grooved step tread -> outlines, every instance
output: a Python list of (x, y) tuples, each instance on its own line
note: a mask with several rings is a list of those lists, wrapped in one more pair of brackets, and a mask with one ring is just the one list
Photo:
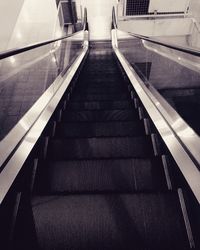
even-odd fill
[(62, 159), (62, 160), (67, 159), (92, 159), (121, 158), (130, 158), (134, 157), (143, 158), (152, 157), (153, 155), (152, 143), (150, 137), (127, 137), (113, 138), (110, 137), (106, 138), (92, 138), (70, 139), (51, 139), (48, 149), (48, 155), (49, 159), (55, 160)]
[(81, 85), (84, 86), (100, 86), (104, 87), (104, 84), (106, 88), (106, 86), (110, 86), (114, 87), (126, 85), (127, 84), (124, 84), (122, 79), (118, 77), (113, 77), (107, 78), (109, 77), (105, 78), (99, 77), (100, 78), (94, 77), (88, 78), (80, 77), (77, 83), (80, 87)]
[(86, 73), (92, 74), (96, 73), (97, 75), (102, 74), (115, 74), (120, 75), (115, 66), (113, 66), (100, 64), (98, 65), (90, 65), (89, 67), (85, 68), (84, 67), (85, 75), (88, 74)]
[(104, 77), (107, 76), (116, 76), (116, 75), (120, 77), (122, 76), (120, 74), (118, 70), (117, 72), (117, 69), (113, 67), (112, 69), (109, 65), (107, 65), (99, 64), (99, 68), (98, 69), (96, 64), (96, 66), (91, 66), (83, 71), (82, 74), (82, 76), (88, 77), (86, 76), (91, 75), (102, 75), (102, 73)]
[(162, 190), (167, 189), (162, 163), (158, 160), (142, 159), (120, 159), (116, 160), (96, 160), (74, 161), (61, 161), (51, 162), (45, 166), (41, 166), (41, 168), (37, 182), (37, 189), (39, 193), (51, 194), (62, 193), (81, 193), (118, 192), (128, 192), (141, 191)]
[(91, 83), (93, 82), (89, 83), (86, 80), (84, 83), (80, 83), (75, 86), (79, 89), (83, 89), (99, 91), (108, 90), (127, 90), (127, 86), (125, 84), (121, 84), (121, 82), (107, 82)]
[(63, 113), (62, 119), (63, 121), (74, 122), (80, 121), (81, 122), (92, 122), (111, 121), (129, 121), (138, 120), (138, 114), (136, 110), (103, 110), (81, 111), (68, 111), (67, 109), (67, 111)]
[(65, 137), (109, 137), (134, 136), (143, 135), (145, 134), (144, 125), (142, 122), (138, 121), (139, 122), (110, 122), (102, 123), (104, 122), (92, 123), (94, 122), (88, 123), (79, 123), (81, 122), (73, 123), (59, 123), (57, 124), (55, 136), (58, 137), (64, 138)]
[[(176, 193), (146, 194), (139, 194), (107, 195), (83, 195), (79, 196), (75, 195), (65, 196), (39, 196), (33, 197), (31, 202), (32, 206), (33, 224), (33, 228), (35, 228), (35, 238), (37, 238), (38, 248), (43, 249), (50, 249), (99, 250), (122, 250), (127, 249), (148, 250), (184, 250), (189, 249), (186, 232), (178, 198)], [(26, 221), (26, 212), (25, 210), (24, 221)]]
[(98, 101), (115, 100), (125, 100), (130, 99), (130, 95), (129, 97), (128, 93), (121, 93), (119, 94), (77, 94), (72, 96), (72, 100), (78, 100), (87, 101), (85, 100), (92, 101)]
[[(112, 67), (114, 68), (113, 66), (117, 64), (116, 63), (114, 60), (103, 59), (99, 58), (95, 60), (90, 60), (88, 61), (86, 66), (84, 67), (84, 71), (90, 69), (97, 69), (95, 68), (99, 69), (101, 67), (102, 69), (106, 69)], [(116, 69), (116, 66), (115, 68)]]
[(117, 88), (100, 88), (102, 89), (88, 88), (83, 87), (81, 88), (77, 88), (73, 94), (88, 95), (109, 95), (107, 96), (114, 95), (118, 95), (116, 96), (123, 94), (123, 95), (127, 95), (127, 89)]
[(129, 101), (105, 101), (97, 102), (93, 101), (87, 102), (75, 102), (71, 101), (67, 106), (67, 109), (74, 110), (110, 110), (115, 110), (129, 109), (133, 108), (133, 106), (134, 104)]
[(119, 78), (107, 78), (103, 79), (100, 77), (98, 78), (93, 78), (85, 79), (87, 78), (80, 79), (77, 81), (77, 85), (75, 85), (79, 87), (83, 86), (81, 87), (100, 88), (109, 88), (107, 87), (114, 88), (122, 88), (127, 86), (128, 85), (124, 83), (123, 79)]

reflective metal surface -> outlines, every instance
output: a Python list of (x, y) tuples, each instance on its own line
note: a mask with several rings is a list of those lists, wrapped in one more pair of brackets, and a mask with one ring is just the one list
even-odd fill
[[(88, 51), (89, 44), (88, 39), (88, 31), (84, 31), (84, 45), (82, 51), (68, 70), (63, 76), (60, 75), (53, 84), (38, 101), (34, 106), (28, 113), (26, 117), (24, 117), (13, 131), (9, 134), (9, 138), (6, 139), (1, 145), (5, 146), (5, 144), (9, 145), (16, 141), (14, 138), (18, 135), (19, 131), (21, 135), (25, 132), (28, 131), (20, 145), (17, 149), (15, 153), (5, 166), (0, 175), (0, 203), (2, 202), (24, 163), (27, 157), (31, 151), (49, 120), (56, 107), (80, 65), (86, 55)], [(33, 124), (31, 123), (37, 118), (37, 121)], [(1, 162), (4, 160), (1, 154)], [(4, 148), (3, 152), (7, 153)], [(38, 113), (40, 114), (38, 118)], [(4, 153), (3, 155), (5, 160)]]
[(200, 94), (200, 58), (187, 53), (182, 52), (167, 48), (163, 46), (154, 44), (140, 39), (135, 38), (131, 39), (121, 38), (121, 31), (118, 35), (118, 44), (120, 50), (128, 61), (129, 62), (146, 85), (152, 86), (159, 91), (173, 107), (194, 130), (198, 135), (200, 132), (200, 125), (198, 115), (200, 108), (200, 104), (199, 100)]
[[(0, 134), (0, 159), (0, 167), (5, 160), (31, 126), (39, 114), (47, 104), (60, 85), (61, 72), (70, 67), (82, 49), (82, 45), (84, 37), (84, 32), (83, 31), (65, 40), (58, 44), (48, 45), (42, 47), (13, 57), (13, 62), (10, 57), (1, 61), (0, 76), (0, 126), (1, 127)], [(6, 136), (5, 135), (10, 131), (10, 133)]]
[[(144, 106), (148, 112), (151, 118), (172, 155), (198, 201), (200, 204), (200, 172), (197, 166), (198, 164), (200, 167), (200, 139), (197, 135), (187, 124), (180, 116), (167, 102), (156, 90), (149, 82), (145, 86), (144, 82), (146, 79), (141, 79), (138, 74), (134, 69), (127, 59), (132, 52), (132, 57), (139, 56), (144, 59), (146, 59), (146, 54), (141, 52), (146, 50), (143, 45), (143, 51), (141, 45), (140, 50), (136, 49), (127, 51), (120, 48), (120, 41), (119, 32), (117, 35), (117, 30), (113, 28), (112, 33), (112, 42), (114, 51), (118, 59), (126, 73), (133, 86)], [(140, 46), (143, 41), (139, 41)], [(147, 62), (142, 60), (138, 62)], [(133, 49), (134, 45), (130, 48)], [(127, 49), (127, 43), (126, 46)]]
[[(87, 54), (89, 46), (89, 34), (87, 28), (87, 13), (85, 9), (84, 22), (84, 31), (73, 34), (71, 37), (55, 43), (49, 47), (43, 46), (41, 48), (32, 50), (24, 56), (23, 53), (13, 58), (4, 59), (1, 63), (0, 77), (5, 78), (5, 84), (0, 82), (2, 89), (8, 90), (7, 93), (12, 93), (12, 101), (16, 96), (19, 102), (10, 107), (10, 111), (19, 104), (21, 105), (25, 97), (29, 102), (23, 110), (21, 116), (24, 115), (16, 125), (0, 143), (0, 165), (1, 169), (0, 180), (0, 202), (2, 202), (7, 193), (22, 167), (31, 150), (34, 146), (48, 122), (61, 98), (75, 74), (81, 63)], [(10, 96), (6, 96), (4, 101), (3, 90), (0, 93), (2, 104)], [(15, 64), (15, 66), (12, 71), (12, 64)], [(14, 154), (11, 157), (11, 153), (15, 150)], [(25, 78), (23, 82), (21, 78)], [(26, 93), (30, 90), (30, 94)], [(39, 55), (42, 55), (40, 59)]]
[(3, 139), (5, 136), (32, 106), (45, 91), (52, 85), (51, 91), (55, 90), (52, 84), (62, 71), (69, 67), (73, 62), (81, 50), (83, 41), (84, 32), (82, 31), (69, 38), (59, 41), (13, 56), (7, 58), (0, 61), (0, 139)]

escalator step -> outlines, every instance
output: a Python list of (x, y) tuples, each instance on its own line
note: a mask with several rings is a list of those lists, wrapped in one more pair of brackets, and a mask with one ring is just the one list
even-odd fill
[(83, 101), (87, 101), (85, 100), (92, 101), (98, 101), (115, 100), (125, 100), (130, 99), (130, 95), (129, 97), (128, 93), (122, 94), (124, 93), (119, 93), (121, 94), (84, 94), (80, 95), (82, 94), (77, 94), (72, 96), (72, 100)]
[(84, 68), (85, 74), (87, 73), (92, 74), (94, 74), (94, 72), (98, 74), (96, 75), (104, 73), (111, 74), (115, 74), (119, 75), (119, 73), (117, 69), (116, 70), (116, 66), (112, 66), (108, 64), (106, 64), (100, 63), (102, 64), (94, 65), (90, 64), (90, 65)]
[(107, 76), (109, 77), (114, 75), (114, 76), (116, 75), (120, 77), (122, 76), (120, 74), (116, 67), (111, 67), (109, 64), (106, 68), (106, 65), (101, 64), (97, 65), (99, 66), (98, 68), (93, 66), (94, 67), (85, 68), (82, 72), (81, 76), (87, 77), (90, 76), (96, 76), (104, 74), (102, 75)]
[(112, 138), (93, 138), (71, 139), (54, 139), (50, 140), (48, 151), (48, 155), (49, 159), (55, 160), (80, 159), (92, 159), (121, 158), (137, 158), (135, 157), (141, 158), (152, 157), (153, 155), (152, 143), (149, 137), (124, 137), (116, 138), (114, 137)]
[(142, 159), (120, 159), (118, 160), (96, 160), (74, 161), (65, 161), (51, 162), (46, 166), (42, 166), (37, 181), (36, 189), (40, 193), (48, 194), (65, 193), (86, 193), (91, 192), (95, 193), (104, 192), (122, 192), (146, 191), (157, 190), (161, 191), (166, 189), (166, 183), (161, 161)]
[(113, 78), (114, 77), (108, 78), (101, 78), (103, 77), (96, 78), (98, 77), (92, 78), (88, 78), (80, 77), (77, 83), (77, 85), (82, 86), (100, 86), (104, 87), (109, 86), (114, 88), (116, 86), (121, 86), (125, 85), (121, 79), (122, 78), (117, 77)]
[(112, 59), (112, 54), (96, 55), (93, 56), (91, 53), (90, 56), (87, 61), (86, 66), (87, 67), (94, 66), (98, 66), (100, 64), (108, 66), (115, 65), (116, 65), (116, 62), (113, 57)]
[(78, 88), (79, 89), (83, 89), (91, 91), (94, 91), (98, 92), (96, 91), (102, 92), (100, 91), (111, 90), (109, 91), (113, 90), (113, 91), (117, 90), (121, 91), (119, 90), (126, 90), (127, 92), (127, 88), (126, 85), (123, 85), (119, 82), (110, 83), (110, 82), (88, 83), (85, 82), (85, 84), (81, 84), (81, 82), (78, 86), (77, 84)]
[(121, 79), (121, 74), (120, 76), (119, 72), (116, 72), (102, 71), (103, 72), (99, 71), (100, 72), (95, 71), (91, 72), (92, 71), (88, 72), (88, 71), (86, 72), (81, 74), (81, 78), (89, 79), (100, 78), (103, 80), (104, 79), (110, 79), (108, 78), (117, 79), (115, 80)]
[(138, 114), (136, 110), (94, 110), (90, 111), (66, 111), (63, 115), (63, 121), (68, 122), (79, 122), (77, 121), (84, 122), (88, 122), (115, 121), (129, 121), (138, 120)]
[(77, 84), (76, 86), (80, 88), (92, 89), (96, 89), (101, 90), (99, 89), (104, 89), (113, 88), (111, 89), (125, 88), (126, 86), (126, 84), (122, 84), (120, 80), (119, 79), (115, 80), (112, 80), (108, 79), (104, 81), (100, 80), (101, 79), (97, 79), (95, 80), (92, 79), (88, 80), (82, 80), (81, 82), (77, 82)]
[[(32, 208), (33, 222), (32, 226), (36, 235), (33, 237), (37, 239), (39, 249), (52, 249), (95, 250), (122, 250), (126, 249), (149, 250), (184, 250), (189, 249), (187, 237), (178, 197), (176, 193), (155, 194), (142, 194), (106, 195), (83, 195), (79, 196), (75, 195), (59, 196), (39, 196), (33, 197), (31, 202)], [(24, 219), (26, 222), (26, 212), (25, 210)]]
[(121, 122), (91, 123), (58, 123), (56, 128), (56, 132), (55, 136), (58, 137), (64, 138), (65, 137), (107, 137), (134, 136), (143, 135), (145, 134), (144, 127), (143, 123), (139, 121), (137, 122)]
[(85, 66), (84, 70), (93, 69), (99, 69), (101, 67), (103, 69), (114, 68), (116, 71), (116, 63), (115, 61), (111, 59), (112, 60), (104, 60), (103, 58), (99, 58), (94, 60), (93, 59), (89, 59), (86, 65)]
[(110, 110), (119, 109), (117, 110), (124, 109), (128, 109), (133, 108), (133, 103), (130, 102), (132, 101), (112, 101), (96, 102), (92, 101), (94, 102), (72, 102), (68, 103), (67, 109), (74, 110)]
[(87, 96), (88, 94), (93, 95), (93, 94), (96, 95), (98, 94), (103, 95), (114, 95), (127, 94), (127, 89), (117, 88), (100, 88), (102, 89), (89, 88), (81, 87), (83, 88), (78, 88), (77, 91), (74, 92), (77, 94), (85, 95)]

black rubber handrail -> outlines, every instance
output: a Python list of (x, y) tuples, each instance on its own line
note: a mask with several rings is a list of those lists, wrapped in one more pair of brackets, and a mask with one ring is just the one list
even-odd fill
[[(129, 35), (139, 39), (142, 40), (143, 40), (159, 45), (169, 48), (179, 51), (196, 56), (200, 57), (200, 51), (198, 50), (185, 47), (177, 45), (176, 44), (163, 42), (157, 39), (151, 38), (150, 37), (137, 34), (130, 32), (125, 31), (125, 33), (129, 34)], [(112, 28), (117, 29), (118, 29), (117, 25), (116, 18), (115, 8), (113, 6), (112, 15)]]
[(11, 56), (14, 56), (18, 54), (32, 50), (49, 44), (66, 39), (71, 37), (77, 34), (82, 32), (84, 30), (88, 30), (87, 15), (87, 11), (85, 7), (84, 12), (84, 21), (83, 30), (69, 35), (54, 39), (50, 40), (48, 40), (26, 46), (19, 48), (11, 49), (6, 51), (0, 52), (0, 60), (7, 58)]
[(74, 33), (70, 35), (65, 36), (55, 39), (45, 41), (33, 44), (31, 44), (27, 46), (19, 48), (9, 50), (2, 52), (0, 52), (0, 60), (7, 58), (11, 56), (13, 56), (24, 52), (38, 48), (49, 44), (52, 43), (74, 36), (76, 34), (82, 32), (80, 31), (75, 33)]

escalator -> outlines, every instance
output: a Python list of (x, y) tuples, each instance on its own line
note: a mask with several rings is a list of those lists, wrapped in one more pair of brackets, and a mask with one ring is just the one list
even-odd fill
[[(150, 77), (151, 60), (144, 64), (142, 59), (132, 64), (127, 61), (130, 51), (121, 47), (120, 35), (116, 26), (116, 19), (113, 11), (112, 41), (89, 42), (87, 14), (85, 9), (83, 30), (74, 34), (12, 51), (0, 53), (0, 59), (9, 60), (11, 56), (30, 51), (35, 55), (35, 48), (42, 54), (44, 49), (50, 49), (47, 58), (51, 70), (39, 70), (32, 80), (39, 81), (38, 86), (44, 82), (40, 71), (49, 79), (49, 88), (40, 94), (38, 99), (31, 108), (0, 143), (0, 249), (9, 250), (67, 250), (130, 250), (179, 250), (200, 249), (199, 230), (200, 226), (199, 211), (200, 195), (199, 190), (199, 166), (198, 151), (199, 139), (177, 113), (146, 80)], [(30, 74), (37, 68), (47, 64), (39, 60), (39, 64), (29, 65)], [(143, 67), (144, 72), (137, 71), (138, 67)], [(143, 37), (137, 37), (144, 45)], [(122, 44), (127, 45), (126, 38)], [(12, 79), (16, 79), (14, 74)]]
[(33, 170), (29, 181), (31, 185), (31, 195), (28, 191), (22, 195), (16, 218), (11, 249), (88, 249), (118, 249), (165, 250), (191, 249), (191, 239), (188, 235), (188, 218), (181, 188), (177, 190), (177, 186), (170, 177), (170, 170), (165, 161), (166, 153), (157, 133), (131, 85), (121, 70), (113, 54), (110, 43), (93, 43), (88, 56), (76, 80), (71, 83), (69, 92), (64, 95), (35, 148), (26, 163), (30, 166), (34, 162)]

